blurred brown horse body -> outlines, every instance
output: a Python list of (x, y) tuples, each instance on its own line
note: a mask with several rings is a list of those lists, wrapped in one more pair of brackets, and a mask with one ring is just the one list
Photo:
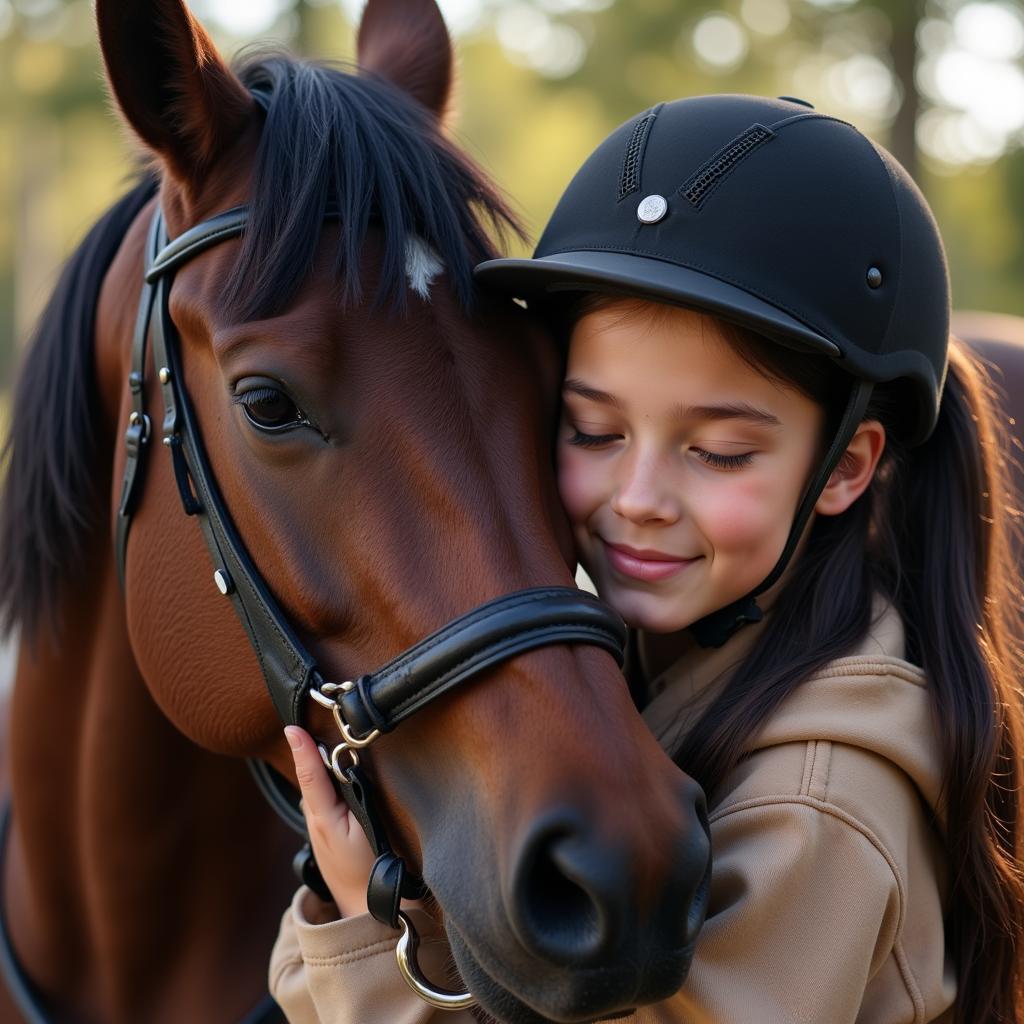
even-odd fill
[[(5, 846), (2, 903), (14, 953), (48, 1020), (110, 1024), (237, 1022), (261, 1002), (270, 945), (294, 884), (289, 867), (297, 842), (262, 803), (239, 757), (261, 757), (288, 774), (290, 761), (252, 650), (235, 615), (211, 583), (212, 567), (196, 524), (183, 514), (169, 459), (160, 444), (150, 444), (144, 488), (129, 537), (125, 591), (118, 584), (112, 543), (131, 402), (127, 385), (147, 223), (159, 201), (171, 236), (238, 203), (250, 203), (252, 238), (220, 243), (179, 270), (169, 297), (189, 391), (218, 483), (244, 542), (293, 626), (333, 679), (368, 672), (454, 617), (500, 594), (536, 585), (571, 585), (571, 546), (553, 484), (549, 453), (560, 368), (554, 346), (511, 305), (465, 304), (472, 265), (489, 252), (477, 215), (505, 216), (491, 188), (439, 131), (451, 79), (451, 45), (433, 2), (371, 0), (359, 33), (360, 76), (263, 58), (231, 72), (180, 0), (99, 1), (96, 15), (116, 103), (156, 160), (160, 188), (139, 186), (90, 235), (53, 300), (18, 390), (3, 514), (2, 611), (21, 628), (21, 653), (10, 715), (12, 822)], [(399, 847), (424, 875), (459, 942), (455, 961), (485, 1005), (509, 1021), (586, 1020), (671, 992), (688, 965), (687, 909), (707, 867), (699, 790), (676, 769), (643, 726), (611, 657), (591, 647), (552, 647), (522, 656), (435, 704), (378, 743), (368, 760)], [(413, 281), (404, 304), (371, 302), (374, 285), (387, 285), (396, 273)], [(352, 263), (338, 257), (353, 243), (368, 299), (357, 301)], [(157, 422), (162, 398), (150, 363), (146, 404)], [(555, 852), (567, 838), (578, 861), (563, 875)], [(339, 202), (349, 221), (322, 225), (325, 202)], [(309, 714), (313, 731), (332, 736), (330, 716)], [(287, 429), (265, 431), (258, 421), (291, 417)], [(0, 1020), (19, 1019), (1, 993)], [(364, 193), (344, 178), (365, 173)]]
[(987, 364), (1005, 414), (1011, 445), (1009, 454), (1010, 470), (1010, 481), (1014, 486), (1014, 506), (1019, 512), (1024, 498), (1024, 319), (1016, 316), (972, 311), (954, 313), (952, 326), (955, 335), (968, 342)]

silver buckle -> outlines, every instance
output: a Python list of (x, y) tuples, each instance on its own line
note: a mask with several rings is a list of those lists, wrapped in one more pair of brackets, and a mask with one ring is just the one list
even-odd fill
[(347, 681), (340, 684), (332, 683), (322, 683), (319, 689), (311, 688), (310, 697), (321, 706), (331, 711), (335, 722), (343, 739), (327, 758), (325, 749), (321, 747), (321, 756), (340, 782), (346, 782), (339, 760), (342, 753), (347, 751), (353, 766), (359, 766), (359, 756), (357, 751), (371, 745), (380, 735), (380, 729), (374, 729), (364, 736), (360, 737), (355, 736), (347, 722), (343, 718), (340, 705), (334, 695), (338, 693), (348, 693), (355, 689), (355, 682)]

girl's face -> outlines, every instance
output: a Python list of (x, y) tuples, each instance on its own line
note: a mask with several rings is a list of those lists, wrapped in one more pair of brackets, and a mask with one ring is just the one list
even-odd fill
[(623, 299), (582, 317), (573, 329), (563, 393), (564, 407), (558, 442), (559, 491), (571, 521), (581, 560), (602, 596), (630, 625), (658, 633), (678, 630), (745, 595), (766, 578), (783, 550), (802, 491), (818, 459), (823, 413), (818, 405), (802, 394), (762, 375), (735, 353), (716, 318), (675, 307)]

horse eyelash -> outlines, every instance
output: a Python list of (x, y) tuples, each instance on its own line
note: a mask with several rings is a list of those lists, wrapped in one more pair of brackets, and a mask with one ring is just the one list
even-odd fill
[(231, 394), (231, 400), (232, 404), (245, 406), (258, 404), (259, 402), (272, 399), (279, 392), (285, 394), (295, 405), (301, 416), (305, 416), (288, 394), (280, 389), (265, 386), (255, 388), (239, 393)]
[(261, 401), (273, 398), (276, 394), (281, 393), (285, 395), (295, 408), (297, 417), (294, 425), (308, 427), (316, 431), (327, 442), (331, 441), (330, 435), (326, 433), (314, 422), (310, 418), (287, 392), (279, 388), (265, 386), (255, 388), (239, 393), (233, 393), (230, 397), (231, 404), (246, 407), (257, 404)]

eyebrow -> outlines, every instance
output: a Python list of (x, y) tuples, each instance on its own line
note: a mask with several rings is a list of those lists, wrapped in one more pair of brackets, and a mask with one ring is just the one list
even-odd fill
[(672, 412), (673, 418), (723, 421), (728, 420), (743, 420), (764, 426), (775, 427), (781, 426), (781, 422), (775, 415), (744, 402), (707, 406), (691, 406), (677, 405)]
[(563, 384), (563, 390), (576, 394), (585, 399), (610, 406), (618, 409), (622, 408), (621, 402), (612, 394), (589, 386), (575, 378), (567, 378)]
[[(675, 405), (671, 414), (673, 419), (693, 419), (714, 421), (743, 420), (764, 426), (775, 427), (781, 426), (781, 421), (774, 415), (745, 402), (737, 402), (718, 405), (698, 406)], [(575, 378), (567, 378), (563, 384), (563, 390), (580, 396), (585, 399), (619, 409), (623, 406), (617, 397), (609, 393), (592, 387)]]

